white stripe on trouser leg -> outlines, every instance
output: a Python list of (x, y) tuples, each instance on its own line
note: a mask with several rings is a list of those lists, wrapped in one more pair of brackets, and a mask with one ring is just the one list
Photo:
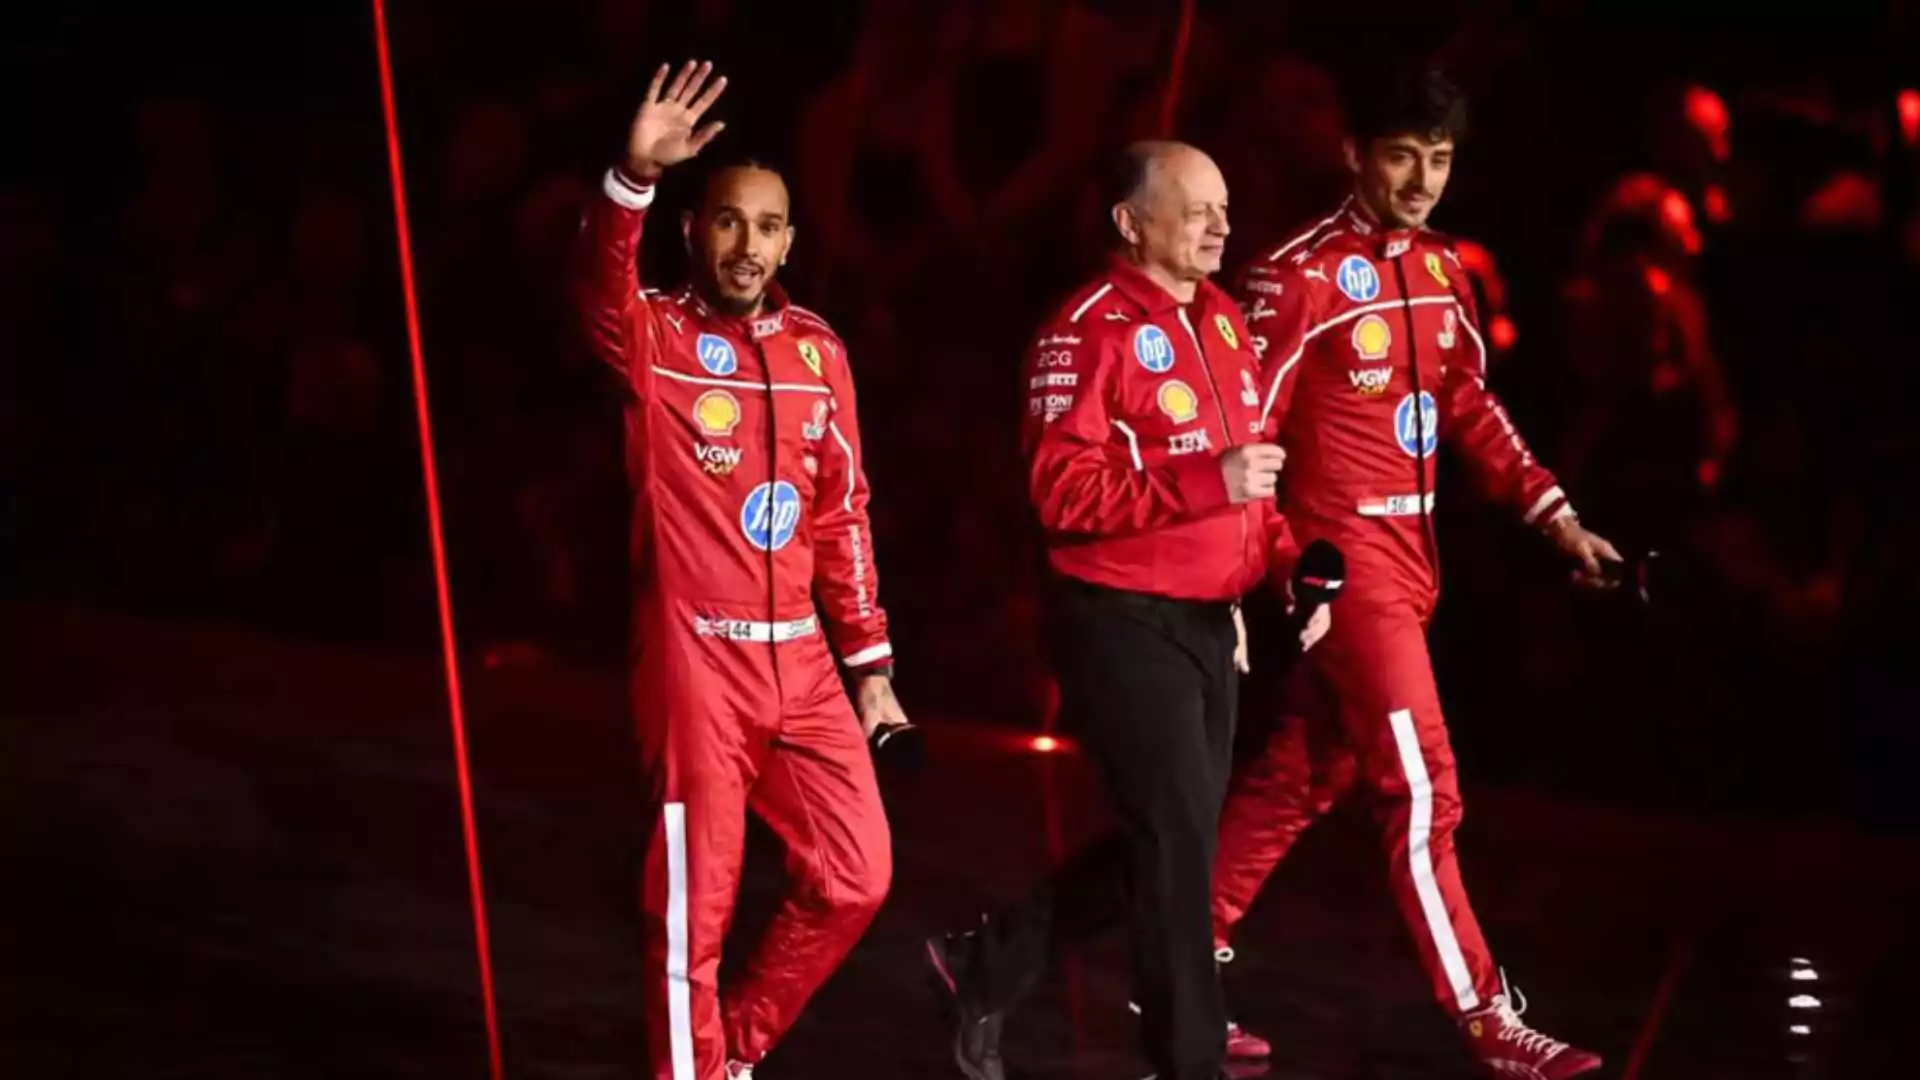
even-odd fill
[(1411, 710), (1401, 709), (1388, 714), (1404, 773), (1409, 786), (1410, 806), (1407, 841), (1411, 877), (1439, 958), (1462, 1012), (1476, 1009), (1480, 1003), (1436, 879), (1429, 845), (1433, 815), (1433, 794), (1431, 781), (1421, 750)]
[(674, 1080), (696, 1080), (692, 1039), (689, 970), (689, 940), (685, 803), (669, 803), (663, 808), (667, 847), (667, 997), (672, 1073)]

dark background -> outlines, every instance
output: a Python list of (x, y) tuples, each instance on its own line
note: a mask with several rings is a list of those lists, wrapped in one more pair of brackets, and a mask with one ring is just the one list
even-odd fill
[[(1484, 311), (1517, 329), (1491, 380), (1598, 532), (1664, 553), (1654, 605), (1573, 595), (1544, 543), (1451, 483), (1439, 520), (1447, 589), (1432, 641), (1476, 820), (1466, 845), (1513, 961), (1609, 1003), (1587, 1013), (1617, 1063), (1666, 958), (1663, 935), (1627, 948), (1634, 929), (1699, 918), (1716, 977), (1735, 993), (1818, 931), (1858, 930), (1857, 1019), (1888, 1048), (1908, 1030), (1911, 889), (1892, 868), (1920, 825), (1909, 778), (1920, 743), (1916, 331), (1920, 252), (1914, 117), (1902, 131), (1896, 95), (1920, 88), (1920, 9), (1911, 3), (1800, 6), (1199, 2), (1173, 130), (1216, 155), (1234, 192), (1233, 262), (1318, 217), (1340, 193), (1338, 85), (1383, 71), (1383, 52), (1435, 54), (1477, 95), (1476, 124), (1435, 225), (1488, 249), (1498, 272), (1475, 275)], [(127, 1076), (128, 1061), (171, 1061), (180, 1075), (362, 1075), (445, 1075), (479, 1056), (426, 526), (370, 15), (361, 5), (173, 5), (49, 4), (10, 14), (0, 53), (10, 111), (0, 162), (0, 798), (15, 887), (4, 952), (12, 1075)], [(617, 403), (571, 338), (562, 298), (565, 251), (654, 66), (696, 55), (729, 74), (725, 142), (787, 163), (800, 232), (787, 284), (847, 337), (860, 386), (880, 569), (909, 710), (987, 745), (1046, 723), (1028, 517), (1016, 447), (1019, 356), (1037, 319), (1091, 266), (1107, 236), (1092, 182), (1103, 149), (1156, 131), (1180, 14), (1176, 3), (396, 2), (390, 15), (456, 611), (476, 726), (476, 777), (497, 917), (510, 1051), (606, 1063), (634, 1047), (632, 917), (630, 743), (616, 688), (627, 599)], [(1046, 857), (1034, 833), (1033, 770), (955, 753), (933, 800), (892, 804), (903, 865), (885, 927), (799, 1030), (791, 1061), (829, 1063), (859, 1023), (889, 1025), (916, 937)], [(1417, 1031), (1450, 1048), (1407, 965), (1349, 967), (1392, 918), (1352, 873), (1325, 876), (1344, 892), (1318, 910), (1282, 895), (1274, 927), (1315, 926), (1324, 951), (1276, 949), (1255, 977), (1309, 1003), (1254, 1013), (1304, 1050), (1333, 1002), (1361, 1017), (1342, 1046), (1389, 1046)], [(1701, 895), (1745, 914), (1718, 922), (1647, 883), (1620, 907), (1610, 885), (1655, 862), (1699, 877)], [(1699, 483), (1705, 431), (1737, 417), (1737, 436), (1711, 487)], [(679, 280), (673, 229), (653, 230), (649, 278)], [(1728, 996), (1682, 993), (1702, 1032), (1728, 1016)], [(1690, 114), (1717, 99), (1731, 116), (1723, 153)], [(1315, 850), (1367, 853), (1361, 829)], [(764, 859), (747, 907), (775, 895)], [(660, 223), (687, 195), (669, 181)]]
[[(1678, 581), (1653, 608), (1571, 597), (1541, 543), (1455, 488), (1441, 525), (1449, 587), (1434, 641), (1458, 745), (1474, 776), (1603, 800), (1748, 814), (1844, 817), (1873, 830), (1920, 822), (1901, 794), (1916, 747), (1911, 603), (1915, 597), (1915, 149), (1896, 119), (1896, 92), (1920, 82), (1912, 4), (1826, 5), (1819, 13), (1570, 3), (1322, 5), (1201, 2), (1174, 128), (1218, 156), (1233, 188), (1239, 259), (1316, 215), (1339, 191), (1337, 83), (1383, 70), (1383, 46), (1438, 55), (1477, 96), (1476, 125), (1436, 224), (1492, 251), (1517, 344), (1499, 357), (1492, 380), (1599, 532), (1663, 549)], [(897, 625), (904, 697), (923, 714), (1026, 727), (1040, 723), (1029, 535), (1015, 444), (1015, 371), (1027, 332), (1097, 254), (1105, 226), (1090, 189), (1101, 150), (1155, 130), (1179, 13), (1168, 3), (557, 3), (399, 3), (390, 17), (461, 641), (484, 664), (619, 663), (626, 595), (615, 404), (570, 339), (560, 288), (572, 226), (655, 63), (699, 54), (729, 73), (726, 142), (788, 163), (800, 233), (788, 285), (848, 338), (862, 390), (884, 597)], [(96, 5), (22, 13), (5, 36), (17, 118), (3, 175), (5, 586), (9, 597), (261, 627), (278, 634), (432, 649), (434, 610), (369, 16), (352, 4), (326, 12)], [(1705, 247), (1688, 257), (1657, 227), (1605, 258), (1583, 244), (1605, 194), (1631, 171), (1653, 172), (1687, 200)], [(1596, 390), (1678, 364), (1684, 387), (1705, 354), (1726, 380), (1740, 435), (1714, 490), (1691, 483), (1706, 406)], [(1689, 87), (1712, 89), (1732, 116), (1724, 160), (1686, 118)], [(1615, 440), (1569, 470), (1568, 434), (1582, 415), (1612, 425)], [(646, 267), (654, 280), (678, 279), (676, 238), (656, 227)], [(1697, 315), (1704, 347), (1675, 345), (1670, 306)], [(1600, 342), (1577, 320), (1598, 295), (1617, 334)], [(1709, 221), (1707, 189), (1719, 188), (1731, 217)], [(1648, 267), (1677, 283), (1670, 295), (1643, 288)]]

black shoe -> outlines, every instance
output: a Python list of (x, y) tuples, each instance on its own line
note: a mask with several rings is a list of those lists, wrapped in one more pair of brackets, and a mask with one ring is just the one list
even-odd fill
[(976, 938), (975, 932), (929, 938), (925, 944), (928, 960), (951, 994), (955, 1013), (954, 1059), (963, 1074), (971, 1080), (1006, 1080), (1000, 1049), (1001, 1033), (1005, 1012), (988, 1010), (974, 978), (972, 965)]

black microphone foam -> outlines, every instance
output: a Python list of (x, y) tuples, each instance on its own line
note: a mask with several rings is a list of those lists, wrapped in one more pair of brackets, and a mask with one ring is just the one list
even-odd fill
[(1296, 565), (1292, 579), (1293, 597), (1298, 610), (1307, 613), (1321, 605), (1332, 601), (1344, 587), (1346, 568), (1344, 556), (1340, 549), (1326, 539), (1316, 539), (1305, 547)]
[(920, 729), (910, 724), (883, 725), (875, 729), (868, 741), (877, 767), (887, 771), (913, 773), (924, 767), (926, 756), (925, 738)]

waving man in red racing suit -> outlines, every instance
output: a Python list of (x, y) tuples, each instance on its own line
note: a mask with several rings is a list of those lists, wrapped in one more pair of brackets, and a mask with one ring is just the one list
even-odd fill
[[(1598, 1068), (1599, 1058), (1525, 1028), (1508, 998), (1462, 885), (1452, 837), (1462, 811), (1454, 764), (1424, 636), (1439, 589), (1431, 516), (1435, 506), (1433, 455), (1442, 436), (1458, 452), (1478, 486), (1579, 561), (1582, 580), (1602, 582), (1600, 559), (1619, 560), (1610, 544), (1582, 528), (1554, 476), (1537, 463), (1485, 381), (1486, 355), (1467, 281), (1449, 241), (1423, 227), (1446, 182), (1456, 139), (1464, 133), (1464, 100), (1438, 75), (1422, 74), (1359, 104), (1349, 155), (1357, 190), (1336, 212), (1250, 263), (1237, 290), (1263, 364), (1262, 409), (1288, 454), (1282, 505), (1300, 544), (1326, 537), (1344, 551), (1349, 569), (1340, 615), (1325, 640), (1296, 668), (1289, 684), (1288, 718), (1263, 754), (1236, 774), (1222, 818), (1213, 903), (1216, 947), (1222, 950), (1266, 877), (1302, 831), (1358, 780), (1373, 798), (1394, 891), (1439, 1000), (1459, 1021), (1472, 1053), (1495, 1075), (1554, 1080)], [(1244, 1036), (1235, 1056), (1256, 1056), (1263, 1049)]]
[[(659, 813), (647, 843), (643, 880), (651, 1074), (659, 1080), (710, 1080), (748, 1076), (868, 926), (891, 883), (890, 839), (863, 730), (905, 719), (890, 688), (891, 650), (877, 588), (853, 391), (844, 344), (818, 316), (790, 303), (772, 279), (792, 240), (786, 188), (778, 173), (752, 165), (719, 168), (682, 224), (696, 270), (696, 284), (669, 295), (640, 290), (635, 266), (642, 226), (661, 169), (696, 155), (721, 126), (693, 127), (724, 89), (724, 78), (707, 85), (711, 66), (688, 64), (669, 82), (663, 65), (632, 125), (626, 162), (610, 172), (582, 227), (587, 263), (579, 299), (593, 346), (624, 383), (636, 601), (633, 695), (646, 778)], [(748, 808), (766, 821), (787, 847), (791, 889), (754, 957), (722, 1001), (716, 989), (721, 943), (734, 905)], [(856, 720), (834, 661), (859, 675), (860, 718)]]

